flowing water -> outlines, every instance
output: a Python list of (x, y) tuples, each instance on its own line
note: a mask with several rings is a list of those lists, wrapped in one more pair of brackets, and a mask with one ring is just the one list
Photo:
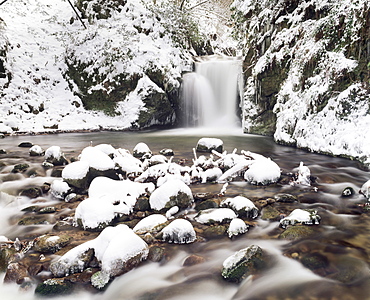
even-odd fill
[(186, 127), (227, 128), (240, 127), (240, 121), (238, 116), (239, 104), (241, 98), (240, 94), (243, 89), (242, 62), (239, 58), (231, 57), (227, 58), (214, 55), (198, 58), (195, 64), (195, 72), (185, 74), (183, 78), (182, 93), (183, 111), (184, 111), (182, 123)]
[[(253, 186), (242, 181), (232, 182), (227, 189), (226, 196), (242, 194), (253, 199), (268, 198), (282, 192), (296, 195), (299, 199), (299, 203), (294, 204), (294, 208), (314, 208), (322, 218), (320, 225), (316, 226), (317, 234), (312, 237), (295, 242), (277, 238), (282, 231), (277, 221), (263, 220), (259, 217), (252, 228), (245, 234), (231, 241), (228, 237), (185, 245), (170, 245), (167, 257), (164, 261), (157, 263), (147, 261), (128, 273), (116, 278), (104, 293), (93, 294), (84, 292), (54, 299), (94, 299), (98, 300), (125, 299), (224, 299), (370, 299), (370, 281), (369, 260), (370, 248), (370, 217), (359, 208), (366, 200), (357, 192), (363, 183), (370, 178), (370, 174), (360, 169), (357, 163), (349, 160), (308, 153), (291, 147), (276, 145), (271, 138), (244, 134), (228, 130), (226, 134), (200, 131), (178, 130), (132, 133), (116, 132), (74, 133), (37, 136), (12, 136), (1, 140), (0, 148), (6, 149), (8, 154), (0, 155), (0, 162), (6, 165), (0, 168), (0, 225), (0, 236), (5, 235), (12, 239), (23, 237), (35, 232), (39, 234), (51, 231), (50, 225), (19, 226), (16, 221), (24, 213), (19, 210), (31, 204), (31, 200), (26, 197), (18, 197), (19, 192), (24, 186), (52, 180), (49, 173), (40, 168), (43, 157), (29, 157), (27, 148), (16, 147), (20, 142), (27, 141), (39, 145), (44, 149), (56, 145), (61, 147), (67, 158), (76, 157), (85, 146), (109, 143), (116, 148), (125, 148), (131, 151), (138, 142), (146, 142), (154, 154), (164, 148), (172, 148), (175, 153), (174, 161), (185, 158), (192, 161), (192, 150), (201, 136), (220, 137), (224, 142), (224, 147), (229, 153), (235, 149), (252, 151), (270, 157), (286, 172), (295, 171), (301, 160), (310, 168), (311, 174), (317, 177), (317, 182), (313, 187), (295, 186), (280, 183), (268, 186)], [(264, 273), (249, 277), (239, 284), (225, 282), (220, 275), (223, 261), (234, 252), (253, 244), (258, 245), (268, 253), (274, 263)], [(315, 253), (326, 257), (330, 264), (326, 269), (313, 272), (292, 255), (303, 256), (308, 253)], [(16, 284), (0, 284), (1, 299), (12, 299), (23, 300), (36, 299), (32, 291), (20, 291)], [(28, 162), (39, 175), (19, 174), (9, 175), (9, 171), (15, 164)], [(222, 188), (220, 184), (200, 184), (192, 187), (193, 192), (218, 191)], [(196, 265), (184, 267), (183, 262), (192, 253), (203, 257), (206, 261)], [(353, 197), (345, 198), (340, 196), (343, 189), (348, 186), (353, 187), (356, 193)], [(42, 201), (53, 203), (54, 199), (44, 195)], [(293, 209), (287, 203), (286, 210)]]

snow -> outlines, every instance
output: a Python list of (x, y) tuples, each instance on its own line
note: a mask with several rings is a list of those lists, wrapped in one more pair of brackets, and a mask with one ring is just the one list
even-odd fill
[(192, 225), (188, 220), (182, 219), (177, 219), (173, 221), (168, 225), (161, 231), (163, 234), (163, 240), (172, 243), (176, 243), (180, 244), (191, 243), (195, 241), (196, 239), (196, 234), (194, 229)]
[(202, 179), (202, 183), (206, 183), (207, 181), (211, 181), (216, 182), (222, 175), (223, 174), (220, 168), (216, 167), (214, 168), (208, 169), (201, 173), (200, 175)]
[(100, 176), (93, 179), (89, 187), (88, 193), (89, 197), (98, 198), (107, 196), (113, 201), (123, 201), (131, 210), (135, 204), (138, 197), (145, 194), (153, 192), (155, 187), (153, 183), (143, 183), (135, 182), (128, 180), (114, 180), (107, 177)]
[(303, 162), (300, 162), (300, 164), (298, 170), (298, 177), (296, 181), (299, 184), (310, 186), (311, 182), (310, 175), (311, 177), (311, 174), (310, 169), (306, 166), (304, 166)]
[(229, 208), (212, 208), (210, 209), (206, 209), (199, 212), (195, 219), (198, 222), (204, 224), (218, 222), (223, 222), (231, 220), (237, 217), (236, 213), (231, 209)]
[(153, 214), (151, 215), (146, 217), (139, 221), (133, 229), (134, 232), (138, 234), (149, 232), (156, 226), (164, 223), (167, 222), (167, 218), (164, 216), (160, 214)]
[(135, 152), (136, 153), (140, 154), (139, 153), (143, 155), (146, 154), (150, 154), (152, 153), (150, 149), (147, 144), (146, 144), (142, 142), (139, 143), (134, 147), (133, 152), (135, 156)]
[(247, 232), (248, 231), (248, 227), (244, 221), (242, 219), (238, 218), (235, 218), (231, 220), (229, 227), (227, 231), (229, 238), (231, 238), (234, 236), (236, 236)]
[(286, 217), (281, 220), (280, 221), (280, 225), (284, 228), (289, 225), (293, 225), (297, 223), (300, 223), (308, 225), (315, 225), (319, 224), (320, 219), (321, 219), (319, 215), (317, 215), (317, 211), (313, 210), (294, 209), (287, 217)]
[(174, 179), (166, 182), (155, 190), (150, 196), (149, 201), (151, 208), (155, 210), (159, 210), (163, 209), (170, 200), (171, 197), (176, 197), (180, 193), (184, 193), (189, 197), (189, 201), (193, 203), (193, 198), (191, 189), (183, 181), (178, 179)]
[(113, 219), (122, 214), (128, 215), (132, 212), (131, 206), (128, 206), (125, 202), (126, 198), (121, 196), (121, 199), (112, 198), (111, 195), (104, 195), (99, 197), (90, 197), (80, 202), (76, 209), (74, 218), (77, 223), (81, 222), (84, 229), (92, 229), (105, 227), (111, 223)]
[(69, 164), (65, 166), (62, 172), (62, 178), (65, 179), (81, 179), (85, 178), (89, 170), (89, 163), (85, 161), (77, 161)]
[(34, 153), (38, 155), (42, 155), (43, 153), (43, 148), (42, 150), (41, 146), (37, 145), (33, 145), (29, 150), (29, 153), (32, 153), (30, 152)]

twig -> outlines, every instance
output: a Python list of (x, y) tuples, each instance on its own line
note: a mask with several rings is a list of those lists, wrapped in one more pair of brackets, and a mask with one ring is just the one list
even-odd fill
[(3, 0), (0, 4), (0, 6), (3, 4), (9, 0)]
[(210, 0), (206, 0), (204, 1), (199, 3), (189, 8), (188, 10), (191, 10), (199, 6), (200, 6), (209, 1)]
[[(76, 14), (78, 18), (84, 27), (86, 30), (87, 28), (83, 21), (76, 10), (72, 3), (71, 4), (70, 0), (67, 0), (70, 5)], [(4, 0), (6, 1), (8, 0)]]

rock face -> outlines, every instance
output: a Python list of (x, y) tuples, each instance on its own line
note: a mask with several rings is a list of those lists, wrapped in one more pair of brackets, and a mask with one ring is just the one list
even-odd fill
[(233, 255), (227, 258), (223, 263), (222, 275), (225, 280), (233, 282), (240, 282), (247, 277), (252, 274), (254, 274), (264, 268), (266, 264), (263, 255), (263, 251), (258, 245), (253, 245), (249, 247), (241, 250), (237, 252)]
[[(370, 61), (370, 51), (368, 39), (370, 32), (369, 20), (370, 16), (368, 1), (346, 2), (336, 3), (328, 1), (321, 2), (313, 1), (286, 1), (278, 0), (261, 2), (256, 0), (247, 2), (239, 0), (234, 1), (236, 26), (234, 32), (244, 46), (245, 90), (243, 112), (244, 132), (272, 135), (279, 142), (326, 153), (348, 155), (364, 161), (370, 156), (370, 151), (364, 149), (369, 136), (360, 129), (370, 125), (367, 116), (370, 109), (368, 100), (370, 74), (368, 70)], [(356, 141), (361, 141), (362, 146), (357, 147)], [(354, 133), (356, 138), (349, 137)]]

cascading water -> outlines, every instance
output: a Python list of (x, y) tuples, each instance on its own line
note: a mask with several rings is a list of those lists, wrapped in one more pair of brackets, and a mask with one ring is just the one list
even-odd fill
[(195, 72), (183, 75), (182, 95), (183, 111), (183, 126), (188, 127), (219, 127), (228, 128), (240, 126), (240, 121), (238, 115), (238, 110), (239, 106), (238, 99), (241, 99), (241, 92), (243, 88), (242, 67), (242, 61), (234, 57), (214, 56), (207, 56), (203, 57), (199, 57), (195, 63)]

